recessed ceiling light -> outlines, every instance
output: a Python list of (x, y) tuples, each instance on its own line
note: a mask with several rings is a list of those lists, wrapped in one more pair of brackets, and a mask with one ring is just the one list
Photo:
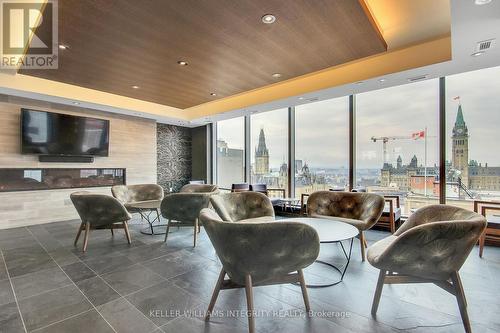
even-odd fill
[(274, 78), (281, 78), (282, 76), (282, 74), (278, 73), (273, 73), (272, 76)]
[(75, 101), (76, 102), (72, 102), (72, 104), (76, 105), (80, 105), (80, 103)]
[(276, 21), (276, 17), (272, 14), (266, 14), (261, 17), (262, 22), (266, 24), (271, 24), (275, 22)]
[(178, 62), (177, 60), (178, 65), (183, 66), (187, 66), (188, 64), (188, 62), (183, 60), (179, 60)]
[(69, 46), (62, 44), (60, 44), (59, 47), (59, 49), (64, 50), (69, 49)]
[(476, 52), (472, 54), (471, 55), (471, 56), (476, 57), (483, 55), (485, 52), (483, 51), (479, 51), (477, 52)]
[(301, 96), (302, 97), (298, 97), (299, 100), (303, 100), (305, 98)]
[(383, 83), (384, 82), (388, 79), (382, 78), (378, 80), (380, 81), (379, 82)]
[(140, 87), (136, 85), (132, 85), (134, 86), (131, 86), (131, 88), (135, 89), (139, 89)]
[(213, 92), (209, 94), (212, 96), (217, 96), (217, 94)]
[(359, 81), (354, 84), (360, 85), (364, 83), (363, 81)]
[(473, 2), (477, 5), (483, 5), (491, 3), (492, 0), (476, 0)]

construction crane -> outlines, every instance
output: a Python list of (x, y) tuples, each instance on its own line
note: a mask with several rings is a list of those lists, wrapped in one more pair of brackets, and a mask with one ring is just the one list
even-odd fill
[(385, 165), (388, 161), (387, 143), (390, 141), (400, 140), (413, 139), (415, 138), (412, 136), (386, 136), (384, 137), (371, 137), (372, 142), (382, 141), (383, 145), (383, 157), (384, 163)]

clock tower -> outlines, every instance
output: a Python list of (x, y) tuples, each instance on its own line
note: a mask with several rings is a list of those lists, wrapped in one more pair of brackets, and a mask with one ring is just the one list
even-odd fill
[(462, 108), (461, 104), (459, 104), (455, 123), (453, 128), (452, 141), (452, 168), (460, 171), (461, 175), (460, 175), (462, 183), (469, 188), (469, 171), (468, 166), (469, 162), (468, 153), (468, 129), (465, 123), (463, 115)]

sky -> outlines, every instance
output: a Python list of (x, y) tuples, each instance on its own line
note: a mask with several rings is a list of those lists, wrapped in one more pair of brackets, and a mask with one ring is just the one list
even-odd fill
[[(383, 153), (382, 142), (372, 142), (371, 137), (394, 136), (409, 137), (413, 133), (427, 129), (427, 165), (432, 166), (438, 163), (438, 102), (439, 87), (438, 78), (425, 81), (358, 94), (356, 119), (357, 168), (381, 168), (383, 163)], [(460, 96), (465, 121), (469, 130), (469, 158), (482, 163), (488, 162), (489, 166), (500, 166), (500, 155), (493, 147), (495, 141), (500, 139), (500, 67), (486, 69), (449, 76), (446, 78), (447, 126), (447, 159), (451, 161), (451, 136), (459, 102), (452, 99), (456, 96)], [(316, 102), (296, 107), (296, 159), (306, 160), (310, 167), (327, 168), (348, 167), (348, 96), (324, 101)], [(260, 129), (264, 129), (270, 156), (270, 166), (277, 169), (287, 154), (287, 109), (280, 109), (251, 116), (251, 133), (252, 163)], [(424, 164), (425, 140), (402, 139), (388, 142), (389, 162), (395, 164), (399, 154), (407, 165), (413, 155), (417, 156), (419, 165)], [(230, 147), (244, 149), (243, 118), (236, 118), (218, 123), (218, 138), (227, 141)]]

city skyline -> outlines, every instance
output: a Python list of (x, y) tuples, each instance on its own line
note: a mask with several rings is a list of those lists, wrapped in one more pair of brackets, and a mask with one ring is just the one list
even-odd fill
[[(437, 152), (438, 79), (425, 81), (368, 92), (357, 95), (357, 166), (361, 169), (379, 169), (383, 163), (382, 142), (374, 143), (369, 139), (373, 136), (391, 136), (395, 135), (408, 136), (427, 127), (428, 131), (428, 167), (437, 164)], [(452, 100), (456, 96), (460, 96), (465, 119), (469, 127), (470, 159), (491, 165), (500, 165), (500, 156), (493, 155), (488, 145), (499, 129), (494, 125), (500, 122), (500, 97), (496, 93), (500, 84), (500, 67), (464, 73), (447, 77), (447, 118), (446, 122), (447, 160), (451, 160), (451, 134), (459, 102)], [(296, 140), (296, 159), (305, 161), (313, 168), (337, 168), (346, 167), (348, 159), (348, 111), (347, 96), (335, 99), (296, 106), (297, 127)], [(287, 117), (286, 108), (258, 114), (252, 116), (252, 148), (255, 148), (260, 128), (264, 128), (270, 156), (270, 168), (277, 169), (287, 154)], [(408, 163), (413, 155), (417, 156), (420, 166), (424, 161), (424, 140), (402, 140), (388, 143), (389, 162), (395, 164), (397, 157), (401, 155), (404, 165)], [(231, 119), (232, 125), (225, 126), (219, 137), (235, 148), (243, 149), (243, 119)]]

